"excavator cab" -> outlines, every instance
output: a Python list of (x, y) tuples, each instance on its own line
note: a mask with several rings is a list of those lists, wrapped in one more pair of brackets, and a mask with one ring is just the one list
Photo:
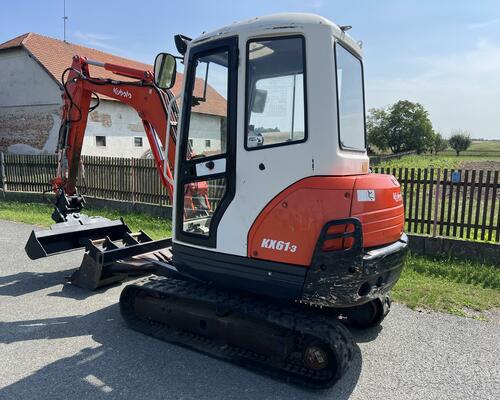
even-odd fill
[[(399, 184), (393, 176), (369, 173), (365, 134), (365, 109), (361, 47), (341, 28), (320, 16), (290, 14), (260, 18), (225, 27), (192, 40), (186, 39), (176, 41), (185, 63), (185, 76), (176, 159), (173, 226), (172, 263), (177, 270), (204, 282), (212, 282), (238, 290), (313, 303), (319, 306), (348, 308), (374, 302), (374, 308), (387, 310), (386, 294), (398, 279), (407, 246), (407, 237), (403, 234), (404, 213)], [(196, 191), (188, 191), (189, 185), (204, 185), (208, 202), (201, 201)], [(212, 109), (212, 115), (201, 125), (196, 113), (200, 109)]]
[[(155, 59), (154, 74), (76, 58), (66, 83), (66, 123), (60, 137), (61, 172), (54, 187), (59, 196), (77, 196), (76, 179), (86, 118), (77, 112), (88, 109), (92, 92), (113, 96), (126, 90), (132, 95), (121, 100), (136, 108), (143, 121), (161, 181), (167, 186), (173, 209), (173, 237), (155, 242), (143, 232), (132, 234), (124, 224), (95, 220), (88, 224), (76, 216), (78, 227), (34, 233), (27, 246), (28, 255), (45, 256), (86, 246), (86, 258), (75, 279), (109, 275), (123, 279), (124, 264), (139, 256), (157, 277), (141, 284), (126, 285), (120, 299), (121, 313), (130, 326), (148, 334), (185, 345), (315, 387), (331, 386), (344, 373), (352, 359), (352, 339), (340, 321), (364, 328), (380, 323), (390, 310), (389, 292), (400, 276), (409, 242), (404, 232), (404, 211), (399, 183), (393, 176), (370, 173), (366, 144), (362, 46), (346, 33), (348, 27), (340, 27), (320, 16), (305, 14), (278, 14), (236, 23), (192, 39), (179, 34), (174, 39), (181, 57), (162, 53)], [(134, 83), (121, 82), (89, 78), (88, 63), (140, 79)], [(175, 97), (169, 90), (176, 80), (176, 58), (182, 58), (185, 69), (181, 92)]]

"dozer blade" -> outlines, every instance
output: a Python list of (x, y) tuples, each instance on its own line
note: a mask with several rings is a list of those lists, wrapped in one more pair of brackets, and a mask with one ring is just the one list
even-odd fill
[(199, 283), (157, 277), (153, 277), (141, 284), (127, 285), (122, 292), (120, 299), (121, 314), (130, 327), (148, 335), (194, 349), (221, 359), (233, 362), (261, 373), (315, 388), (324, 388), (334, 385), (351, 365), (354, 343), (349, 331), (335, 318), (328, 318), (323, 315), (305, 312), (303, 308), (222, 290)]
[(108, 237), (112, 240), (120, 240), (126, 232), (131, 232), (127, 225), (121, 220), (112, 221), (102, 217), (88, 217), (80, 214), (79, 218), (72, 219), (67, 222), (63, 222), (52, 225), (51, 229), (35, 231), (32, 232), (25, 247), (26, 254), (33, 260), (57, 254), (80, 249), (86, 246), (88, 240), (94, 240)]
[(25, 248), (27, 254), (32, 260), (85, 248), (86, 252), (79, 268), (71, 275), (71, 283), (88, 290), (93, 290), (113, 283), (122, 281), (132, 274), (137, 275), (153, 273), (157, 268), (155, 261), (166, 261), (170, 256), (168, 248), (171, 244), (171, 239), (154, 240), (144, 232), (132, 233), (122, 219), (113, 221), (100, 217), (91, 217), (78, 214), (70, 216), (68, 221), (53, 225), (50, 230), (32, 231)]

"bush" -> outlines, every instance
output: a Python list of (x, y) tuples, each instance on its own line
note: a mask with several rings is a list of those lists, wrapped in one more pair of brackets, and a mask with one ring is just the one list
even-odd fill
[(443, 137), (440, 133), (436, 133), (433, 139), (433, 141), (431, 149), (431, 154), (433, 151), (435, 155), (436, 154), (443, 151), (447, 149), (448, 145), (448, 141), (445, 139)]

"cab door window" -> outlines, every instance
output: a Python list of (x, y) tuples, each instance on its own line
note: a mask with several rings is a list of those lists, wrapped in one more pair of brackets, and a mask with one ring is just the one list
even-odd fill
[(200, 158), (226, 154), (228, 105), (227, 101), (228, 81), (228, 51), (221, 51), (216, 53), (201, 57), (196, 60), (195, 76), (191, 100), (191, 108), (189, 121), (188, 140), (189, 144), (186, 155), (186, 161), (194, 157)]

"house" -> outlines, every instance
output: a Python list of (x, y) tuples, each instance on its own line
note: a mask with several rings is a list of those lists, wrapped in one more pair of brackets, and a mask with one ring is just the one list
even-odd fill
[[(62, 102), (61, 76), (64, 70), (71, 65), (73, 55), (79, 55), (106, 63), (113, 63), (146, 70), (152, 70), (152, 66), (93, 49), (33, 33), (26, 33), (0, 45), (0, 151), (22, 154), (51, 154), (55, 152), (60, 122), (60, 109)], [(149, 147), (142, 123), (135, 110), (124, 104), (107, 97), (101, 99), (99, 107), (89, 114), (87, 129), (82, 154), (104, 156), (129, 157), (144, 157), (148, 152)], [(195, 107), (191, 122), (194, 133), (191, 144), (196, 151), (208, 150), (217, 143), (220, 125), (225, 123), (226, 113), (226, 99), (208, 85), (207, 89), (212, 100)], [(90, 65), (91, 76), (128, 80), (101, 68)], [(181, 89), (183, 75), (179, 73), (173, 91), (177, 95)]]

